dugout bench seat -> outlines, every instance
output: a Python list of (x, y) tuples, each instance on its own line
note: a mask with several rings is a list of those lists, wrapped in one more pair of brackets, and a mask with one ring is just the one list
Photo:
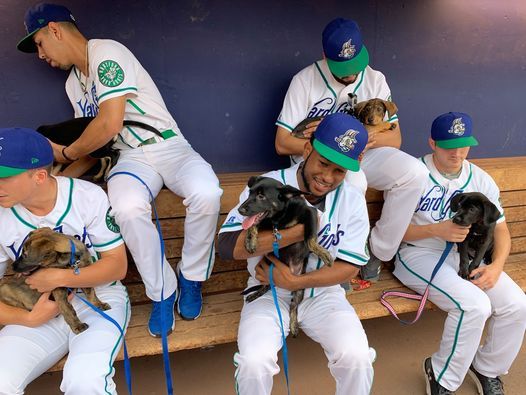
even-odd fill
[[(248, 276), (245, 261), (227, 261), (217, 257), (211, 278), (203, 284), (204, 303), (201, 317), (194, 321), (184, 321), (177, 315), (175, 331), (168, 337), (169, 352), (187, 349), (207, 347), (236, 341), (240, 313), (243, 303), (240, 293), (245, 287)], [(518, 157), (478, 159), (472, 161), (488, 172), (495, 180), (501, 191), (501, 197), (512, 239), (511, 253), (504, 270), (526, 291), (526, 157)], [(151, 305), (134, 264), (130, 262), (128, 273), (124, 282), (127, 286), (132, 306), (132, 316), (126, 336), (129, 358), (162, 353), (161, 340), (148, 335), (147, 326)], [(181, 254), (185, 209), (181, 199), (164, 188), (156, 199), (157, 208), (165, 241), (167, 257), (171, 265), (175, 266)], [(389, 312), (378, 302), (383, 290), (410, 291), (393, 276), (388, 268), (383, 268), (379, 282), (364, 290), (350, 292), (348, 299), (361, 319), (366, 319), (387, 316)], [(237, 204), (239, 196), (249, 177), (256, 173), (234, 173), (218, 175), (224, 192), (221, 203), (221, 215), (218, 222), (218, 230), (230, 209)], [(381, 192), (369, 189), (366, 195), (371, 225), (377, 220), (380, 214), (383, 201)], [(391, 298), (390, 302), (398, 313), (416, 312), (418, 302), (399, 298)], [(62, 369), (63, 360), (49, 370), (54, 371)], [(429, 301), (425, 308), (433, 310), (433, 306)], [(121, 349), (118, 360), (124, 357)]]

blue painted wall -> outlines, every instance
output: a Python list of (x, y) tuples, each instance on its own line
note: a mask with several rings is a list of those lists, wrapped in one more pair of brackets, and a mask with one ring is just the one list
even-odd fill
[[(329, 20), (338, 16), (354, 18), (362, 28), (371, 57), (371, 65), (385, 74), (398, 107), (404, 139), (403, 149), (416, 156), (427, 152), (427, 138), (430, 124), (437, 114), (452, 110), (472, 113), (480, 146), (472, 149), (471, 157), (508, 156), (526, 155), (526, 115), (524, 93), (526, 88), (526, 3), (522, 0), (463, 0), (353, 1), (349, 0), (299, 1), (202, 1), (73, 0), (61, 2), (72, 10), (82, 31), (90, 38), (111, 38), (120, 41), (131, 49), (156, 81), (167, 105), (189, 141), (214, 167), (217, 172), (225, 172), (272, 169), (288, 163), (274, 153), (275, 122), (291, 77), (302, 68), (321, 57), (321, 31)], [(0, 4), (0, 52), (1, 126), (33, 126), (65, 120), (72, 113), (63, 89), (66, 73), (52, 69), (36, 57), (18, 52), (14, 46), (24, 33), (22, 21), (25, 10), (34, 1), (4, 0)]]

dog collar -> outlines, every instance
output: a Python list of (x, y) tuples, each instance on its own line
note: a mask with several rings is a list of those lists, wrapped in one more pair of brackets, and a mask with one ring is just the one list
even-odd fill
[(72, 240), (69, 240), (71, 253), (70, 260), (69, 264), (72, 268), (75, 275), (81, 274), (80, 273), (80, 269), (79, 267), (80, 259), (76, 259), (76, 249), (74, 244)]

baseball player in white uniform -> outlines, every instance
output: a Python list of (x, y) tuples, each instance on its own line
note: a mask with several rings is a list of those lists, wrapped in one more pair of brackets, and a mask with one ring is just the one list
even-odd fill
[[(2, 228), (0, 235), (0, 276), (4, 275), (9, 264), (20, 256), (23, 243), (32, 230), (46, 226), (58, 232), (75, 236), (87, 246), (95, 263), (75, 274), (73, 269), (41, 269), (30, 275), (26, 281), (32, 288), (44, 293), (31, 312), (0, 303), (0, 324), (5, 326), (0, 332), (0, 395), (23, 394), (26, 386), (52, 366), (69, 352), (60, 389), (67, 394), (116, 394), (113, 363), (122, 343), (121, 333), (114, 325), (75, 297), (71, 301), (79, 319), (90, 327), (76, 336), (58, 312), (56, 303), (48, 299), (51, 291), (57, 287), (94, 287), (100, 300), (109, 304), (112, 308), (106, 311), (125, 331), (130, 317), (130, 303), (125, 289), (119, 280), (125, 277), (127, 266), (126, 253), (121, 235), (110, 213), (108, 198), (101, 188), (85, 181), (48, 175), (53, 159), (52, 149), (48, 141), (34, 130), (19, 128), (0, 129), (0, 221)], [(78, 296), (86, 297), (81, 291), (77, 290)]]
[[(358, 157), (367, 143), (367, 133), (362, 125), (354, 118), (346, 114), (333, 114), (324, 118), (311, 142), (306, 142), (303, 161), (287, 169), (270, 172), (264, 175), (312, 194), (306, 196), (307, 203), (317, 208), (319, 216), (318, 230), (318, 242), (327, 249), (335, 260), (333, 268), (324, 267), (316, 255), (310, 254), (305, 275), (296, 276), (282, 263), (272, 255), (267, 256), (276, 264), (274, 276), (285, 333), (289, 332), (289, 308), (291, 291), (305, 288), (305, 299), (299, 304), (298, 317), (299, 325), (308, 336), (321, 344), (328, 358), (330, 371), (336, 381), (336, 394), (369, 394), (373, 376), (372, 362), (366, 335), (356, 313), (345, 297), (344, 290), (338, 285), (344, 279), (356, 276), (360, 267), (368, 261), (366, 243), (369, 227), (368, 216), (364, 196), (358, 188), (345, 179), (347, 168), (356, 172), (359, 168)], [(258, 395), (271, 393), (274, 375), (278, 374), (277, 353), (282, 346), (278, 316), (270, 292), (243, 306), (238, 335), (239, 352), (234, 356), (236, 387), (238, 394)], [(247, 287), (268, 282), (268, 266), (261, 258), (272, 252), (272, 231), (260, 231), (258, 250), (250, 256), (243, 247), (246, 231), (241, 229), (244, 218), (238, 211), (238, 206), (249, 196), (247, 187), (240, 196), (240, 204), (231, 210), (219, 233), (218, 249), (221, 256), (231, 259), (247, 259), (250, 276)], [(301, 224), (281, 231), (280, 247), (303, 240), (303, 229)], [(355, 131), (354, 138), (345, 142), (341, 138)]]
[[(470, 228), (454, 224), (450, 219), (453, 215), (450, 206), (451, 197), (463, 192), (480, 192), (487, 196), (502, 214), (495, 227), (493, 260), (470, 272), (471, 281), (464, 280), (457, 274), (459, 269), (459, 255), (455, 246), (434, 278), (430, 287), (429, 300), (448, 313), (439, 350), (424, 362), (428, 394), (452, 394), (462, 383), (467, 372), (476, 380), (480, 394), (493, 395), (505, 393), (499, 376), (507, 373), (521, 347), (526, 327), (526, 296), (519, 286), (503, 271), (505, 262), (510, 250), (511, 240), (499, 198), (499, 189), (493, 180), (486, 172), (466, 160), (470, 147), (478, 144), (472, 133), (472, 121), (468, 114), (452, 112), (438, 116), (432, 124), (430, 145), (434, 153), (425, 156), (421, 159), (430, 172), (425, 190), (420, 199), (395, 261), (395, 275), (407, 286), (419, 293), (423, 293), (433, 270), (446, 246), (446, 241), (459, 242), (465, 239)], [(484, 344), (479, 347), (485, 323), (488, 329)]]
[[(300, 162), (304, 140), (295, 137), (290, 133), (300, 122), (309, 117), (323, 116), (338, 112), (347, 112), (349, 108), (349, 94), (355, 94), (358, 102), (376, 98), (391, 101), (391, 92), (384, 75), (368, 66), (369, 56), (358, 27), (354, 21), (339, 18), (330, 22), (323, 31), (322, 40), (325, 58), (305, 68), (293, 77), (285, 98), (282, 110), (277, 121), (276, 150), (280, 155), (290, 155), (292, 163)], [(377, 280), (381, 261), (388, 261), (393, 257), (399, 245), (427, 178), (427, 169), (413, 157), (399, 150), (401, 143), (401, 137), (397, 114), (388, 119), (386, 114), (386, 119), (396, 126), (393, 130), (369, 136), (369, 143), (362, 160), (361, 166), (366, 177), (359, 173), (351, 175), (365, 192), (367, 185), (384, 192), (384, 203), (381, 216), (371, 231), (370, 240), (371, 260), (361, 271), (363, 279)], [(308, 136), (315, 128), (318, 123), (314, 123), (304, 134)]]
[[(179, 280), (178, 310), (184, 319), (196, 319), (200, 314), (202, 305), (201, 282), (209, 278), (214, 264), (214, 238), (222, 192), (218, 180), (211, 167), (187, 142), (169, 112), (153, 80), (132, 53), (124, 45), (112, 40), (87, 39), (78, 31), (70, 11), (65, 7), (49, 4), (39, 4), (26, 13), (27, 36), (17, 45), (23, 52), (35, 52), (52, 66), (71, 70), (66, 83), (66, 91), (74, 109), (75, 117), (86, 116), (95, 117), (78, 140), (67, 147), (54, 145), (55, 159), (60, 162), (71, 162), (114, 139), (114, 147), (120, 151), (120, 159), (110, 173), (129, 172), (141, 178), (155, 197), (164, 185), (182, 198), (187, 210), (184, 229), (185, 237), (179, 269), (179, 278), (161, 252), (158, 233), (151, 220), (150, 194), (142, 184), (128, 176), (118, 175), (108, 180), (108, 193), (115, 217), (144, 282), (147, 296), (154, 301), (149, 324), (149, 332), (155, 336), (161, 335), (160, 302), (164, 275), (164, 297), (167, 305), (164, 331), (169, 333), (175, 325), (173, 310)], [(157, 129), (163, 137), (140, 127), (123, 127), (123, 120), (139, 121)], [(160, 269), (164, 259), (164, 274)]]

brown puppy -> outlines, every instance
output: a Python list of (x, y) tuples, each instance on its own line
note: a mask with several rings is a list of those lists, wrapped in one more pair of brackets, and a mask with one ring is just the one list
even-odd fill
[(396, 105), (392, 102), (376, 98), (357, 103), (354, 109), (354, 116), (363, 123), (367, 130), (369, 131), (368, 127), (374, 126), (377, 131), (394, 129), (395, 125), (384, 120), (386, 111), (391, 118), (398, 110)]
[[(82, 268), (91, 264), (91, 257), (86, 247), (82, 242), (71, 236), (57, 233), (49, 228), (40, 228), (30, 233), (24, 244), (19, 258), (13, 264), (14, 272), (29, 274), (41, 268)], [(25, 282), (25, 277), (9, 278), (0, 279), (0, 301), (6, 304), (31, 311), (42, 294), (30, 288)], [(60, 312), (74, 333), (79, 334), (88, 328), (88, 324), (80, 322), (75, 311), (68, 300), (68, 292), (66, 288), (56, 288), (51, 293), (58, 306)], [(82, 288), (89, 302), (102, 310), (107, 310), (111, 308), (108, 304), (100, 301), (97, 297), (93, 288)], [(75, 247), (75, 255), (72, 260), (71, 241)]]

